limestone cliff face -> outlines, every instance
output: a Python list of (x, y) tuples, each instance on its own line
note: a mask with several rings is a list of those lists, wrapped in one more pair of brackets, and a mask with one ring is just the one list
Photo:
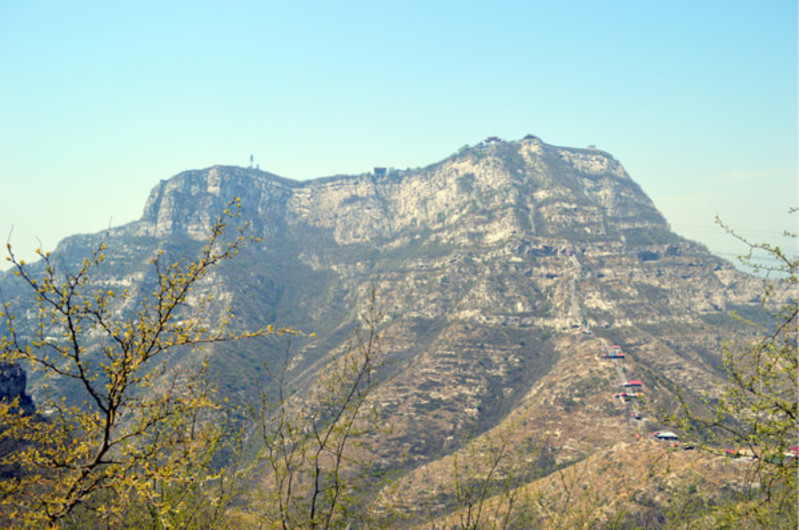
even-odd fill
[[(531, 135), (520, 142), (484, 142), (422, 169), (333, 177), (297, 182), (252, 169), (220, 167), (184, 172), (154, 187), (140, 220), (100, 235), (71, 237), (59, 246), (61, 260), (77, 259), (103, 237), (108, 242), (108, 264), (101, 281), (147, 294), (149, 273), (147, 260), (160, 248), (179, 258), (204, 238), (209, 223), (232, 197), (241, 198), (243, 218), (262, 241), (251, 245), (235, 262), (223, 266), (202, 287), (212, 290), (220, 306), (232, 305), (241, 326), (286, 325), (317, 333), (317, 340), (295, 343), (296, 357), (289, 374), (298, 384), (312, 384), (323, 353), (341, 347), (374, 286), (386, 316), (381, 325), (388, 340), (385, 379), (378, 396), (379, 408), (392, 432), (382, 446), (386, 465), (418, 465), (456, 449), (467, 437), (491, 429), (524, 410), (532, 432), (570, 433), (554, 440), (565, 459), (576, 458), (626, 432), (625, 411), (610, 404), (614, 387), (596, 365), (597, 354), (610, 342), (621, 344), (629, 356), (629, 370), (650, 385), (654, 401), (668, 397), (678, 385), (690, 393), (706, 390), (716, 382), (721, 338), (735, 331), (728, 310), (755, 311), (760, 284), (712, 255), (701, 245), (675, 236), (655, 206), (614, 158), (603, 151), (552, 146)], [(209, 354), (219, 389), (237, 399), (248, 400), (259, 383), (251, 376), (263, 362), (280, 362), (284, 345), (279, 342), (215, 348)], [(604, 426), (596, 437), (581, 437), (574, 425), (587, 420)], [(194, 362), (191, 352), (173, 358), (173, 367)]]
[[(601, 151), (548, 146), (535, 137), (518, 142), (482, 144), (424, 169), (378, 176), (370, 174), (327, 178), (304, 182), (291, 181), (260, 171), (229, 167), (215, 167), (202, 171), (188, 171), (160, 184), (152, 192), (136, 230), (139, 234), (163, 237), (180, 231), (199, 238), (204, 236), (210, 216), (233, 197), (241, 198), (248, 213), (258, 220), (266, 236), (285, 224), (301, 224), (331, 230), (338, 245), (346, 245), (393, 237), (412, 229), (451, 227), (478, 221), (477, 230), (494, 239), (525, 233), (543, 236), (568, 231), (570, 236), (591, 237), (629, 228), (668, 228), (663, 218), (615, 159)], [(480, 223), (487, 216), (491, 217), (491, 224)]]
[(261, 226), (267, 225), (267, 230), (277, 230), (286, 214), (285, 205), (295, 183), (267, 173), (231, 167), (214, 167), (203, 171), (188, 171), (161, 183), (153, 189), (145, 205), (142, 219), (131, 229), (135, 234), (163, 238), (184, 232), (197, 240), (206, 237), (208, 224), (217, 216), (231, 198), (239, 197), (246, 206), (245, 213)]

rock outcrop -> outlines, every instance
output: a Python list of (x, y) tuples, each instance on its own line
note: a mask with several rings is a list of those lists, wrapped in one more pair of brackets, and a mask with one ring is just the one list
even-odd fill
[(35, 407), (32, 398), (26, 392), (27, 376), (23, 368), (18, 363), (4, 363), (0, 362), (0, 401), (9, 403), (15, 400), (20, 411), (26, 414), (31, 414), (35, 413)]

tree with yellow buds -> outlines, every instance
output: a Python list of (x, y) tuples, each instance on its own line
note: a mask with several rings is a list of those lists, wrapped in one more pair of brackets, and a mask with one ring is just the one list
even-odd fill
[[(17, 316), (8, 302), (0, 308), (7, 332), (0, 339), (0, 362), (19, 362), (54, 379), (73, 382), (80, 390), (84, 401), (74, 403), (54, 394), (39, 404), (40, 415), (21, 414), (13, 403), (0, 403), (0, 437), (13, 441), (14, 448), (0, 463), (17, 470), (14, 477), (0, 479), (0, 526), (124, 525), (161, 527), (205, 525), (222, 511), (224, 470), (213, 470), (209, 462), (225, 439), (223, 429), (214, 417), (218, 409), (203, 370), (166, 374), (165, 361), (178, 350), (219, 342), (236, 341), (283, 331), (271, 327), (249, 332), (233, 332), (228, 326), (232, 313), (215, 325), (206, 324), (209, 297), (189, 293), (217, 265), (233, 258), (250, 240), (245, 222), (232, 237), (227, 232), (231, 221), (238, 216), (240, 202), (234, 199), (211, 226), (207, 243), (195, 258), (166, 263), (163, 252), (151, 259), (155, 288), (150, 296), (140, 298), (103, 286), (96, 278), (105, 258), (102, 243), (72, 271), (66, 270), (47, 253), (39, 251), (41, 270), (17, 259), (8, 245), (9, 260), (32, 302)], [(218, 487), (213, 492), (207, 486), (211, 481)], [(185, 510), (189, 502), (194, 512)]]
[[(680, 407), (677, 413), (663, 419), (694, 440), (707, 439), (709, 444), (700, 444), (700, 448), (716, 452), (725, 447), (742, 456), (740, 489), (733, 502), (714, 507), (701, 515), (712, 527), (783, 528), (797, 528), (797, 442), (799, 418), (799, 354), (796, 349), (799, 336), (799, 258), (794, 244), (785, 250), (774, 244), (751, 242), (717, 220), (726, 231), (748, 246), (747, 254), (740, 257), (741, 263), (763, 277), (762, 307), (770, 316), (771, 328), (747, 343), (728, 341), (723, 348), (723, 368), (728, 376), (720, 394), (712, 399), (705, 397), (703, 413), (680, 395)], [(785, 232), (786, 237), (795, 240), (797, 233)], [(742, 317), (734, 316), (743, 325), (751, 324)]]

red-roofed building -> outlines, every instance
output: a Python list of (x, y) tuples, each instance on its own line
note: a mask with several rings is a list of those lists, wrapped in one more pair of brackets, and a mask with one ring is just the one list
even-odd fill
[(642, 381), (638, 380), (630, 380), (626, 382), (621, 384), (621, 386), (626, 387), (639, 387), (643, 386), (643, 385)]

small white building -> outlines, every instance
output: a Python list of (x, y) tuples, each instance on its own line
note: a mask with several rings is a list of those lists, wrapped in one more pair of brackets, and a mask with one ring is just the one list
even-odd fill
[(653, 438), (660, 440), (677, 441), (680, 439), (676, 433), (669, 431), (658, 431), (651, 434)]

